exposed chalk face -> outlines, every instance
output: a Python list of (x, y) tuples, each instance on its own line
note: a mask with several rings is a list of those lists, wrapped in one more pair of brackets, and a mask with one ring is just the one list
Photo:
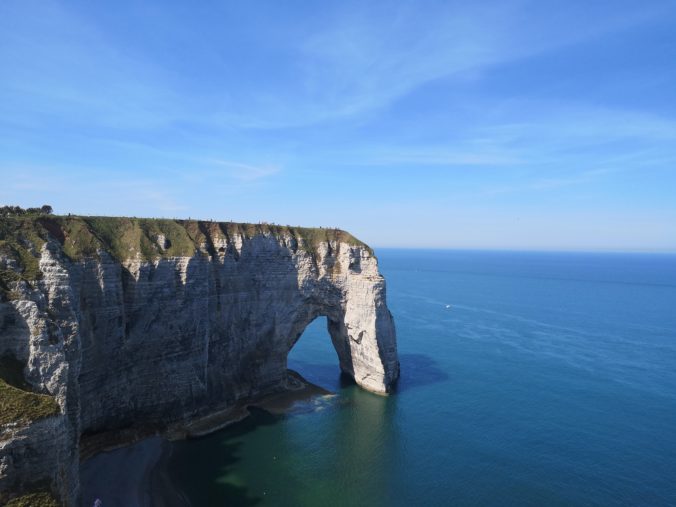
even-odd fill
[[(7, 351), (26, 362), (25, 376), (33, 386), (56, 397), (63, 414), (50, 419), (58, 439), (50, 445), (37, 445), (46, 435), (31, 435), (47, 423), (23, 431), (21, 441), (0, 426), (0, 473), (0, 490), (27, 486), (38, 475), (52, 483), (54, 490), (71, 504), (78, 496), (78, 442), (81, 434), (139, 425), (185, 421), (286, 386), (287, 355), (307, 325), (319, 316), (327, 316), (328, 329), (342, 369), (364, 388), (380, 394), (390, 391), (399, 374), (394, 323), (386, 304), (385, 282), (378, 270), (377, 260), (366, 246), (335, 240), (322, 241), (310, 248), (300, 248), (297, 237), (262, 233), (250, 236), (239, 234), (210, 236), (194, 254), (150, 259), (138, 255), (119, 261), (104, 250), (77, 260), (66, 257), (58, 240), (48, 240), (39, 253), (42, 278), (31, 286), (17, 284), (15, 297), (0, 304), (3, 314), (11, 315), (0, 339), (0, 355)], [(38, 470), (22, 468), (19, 457), (27, 452), (43, 465)], [(168, 237), (156, 237), (156, 244), (163, 252), (172, 246)]]

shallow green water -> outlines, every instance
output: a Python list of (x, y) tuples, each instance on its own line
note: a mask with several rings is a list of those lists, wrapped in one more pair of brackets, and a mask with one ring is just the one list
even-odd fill
[(174, 444), (170, 467), (172, 479), (194, 506), (258, 505), (263, 506), (554, 505), (676, 505), (676, 256), (397, 251), (377, 252), (388, 283), (388, 299), (398, 330), (402, 377), (395, 395), (382, 398), (341, 382), (336, 358), (322, 319), (309, 326), (290, 358), (290, 366), (311, 381), (338, 393), (297, 406), (294, 412), (281, 418), (258, 412), (244, 422), (204, 438)]

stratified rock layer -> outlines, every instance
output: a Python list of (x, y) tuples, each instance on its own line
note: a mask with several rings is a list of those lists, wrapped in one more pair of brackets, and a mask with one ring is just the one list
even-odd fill
[[(0, 500), (38, 487), (49, 488), (69, 505), (77, 502), (80, 435), (140, 426), (161, 426), (185, 422), (276, 390), (284, 389), (287, 381), (287, 355), (309, 323), (324, 315), (342, 370), (371, 392), (386, 393), (399, 375), (394, 324), (385, 299), (385, 283), (370, 249), (342, 231), (243, 226), (205, 222), (126, 222), (122, 228), (118, 219), (52, 218), (27, 226), (6, 226), (0, 242), (0, 270), (4, 270), (3, 300), (0, 304), (0, 357), (10, 355), (25, 363), (24, 378), (37, 391), (55, 396), (62, 413), (30, 423), (21, 422), (0, 426)], [(28, 279), (27, 254), (38, 261), (32, 280)]]

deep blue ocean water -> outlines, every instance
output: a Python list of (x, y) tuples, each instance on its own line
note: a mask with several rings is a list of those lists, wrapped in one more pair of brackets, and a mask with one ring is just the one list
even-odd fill
[(282, 506), (591, 505), (676, 505), (676, 257), (664, 255), (383, 250), (377, 252), (387, 282), (388, 303), (396, 321), (402, 374), (396, 394), (385, 398), (368, 393), (340, 379), (337, 360), (322, 318), (312, 323), (290, 355), (289, 366), (313, 382), (338, 394), (300, 405), (291, 414), (277, 418), (261, 412), (243, 422), (204, 438), (176, 443), (169, 467), (174, 481), (195, 506), (247, 505)]

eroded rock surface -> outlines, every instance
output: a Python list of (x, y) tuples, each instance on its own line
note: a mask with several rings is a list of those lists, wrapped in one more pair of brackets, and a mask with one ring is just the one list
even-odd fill
[[(78, 496), (78, 448), (81, 435), (145, 425), (160, 427), (190, 420), (285, 387), (287, 379), (287, 355), (309, 322), (324, 315), (342, 369), (364, 388), (379, 393), (388, 392), (399, 375), (394, 324), (385, 300), (385, 284), (371, 250), (344, 232), (201, 222), (118, 222), (99, 219), (53, 217), (27, 227), (5, 226), (3, 239), (14, 249), (0, 249), (0, 270), (4, 270), (3, 299), (0, 303), (0, 356), (9, 354), (25, 363), (25, 379), (36, 391), (53, 395), (62, 412), (29, 424), (19, 423), (0, 426), (0, 502), (13, 494), (45, 485), (68, 504), (75, 504)], [(32, 281), (25, 266), (27, 252), (38, 262)]]

